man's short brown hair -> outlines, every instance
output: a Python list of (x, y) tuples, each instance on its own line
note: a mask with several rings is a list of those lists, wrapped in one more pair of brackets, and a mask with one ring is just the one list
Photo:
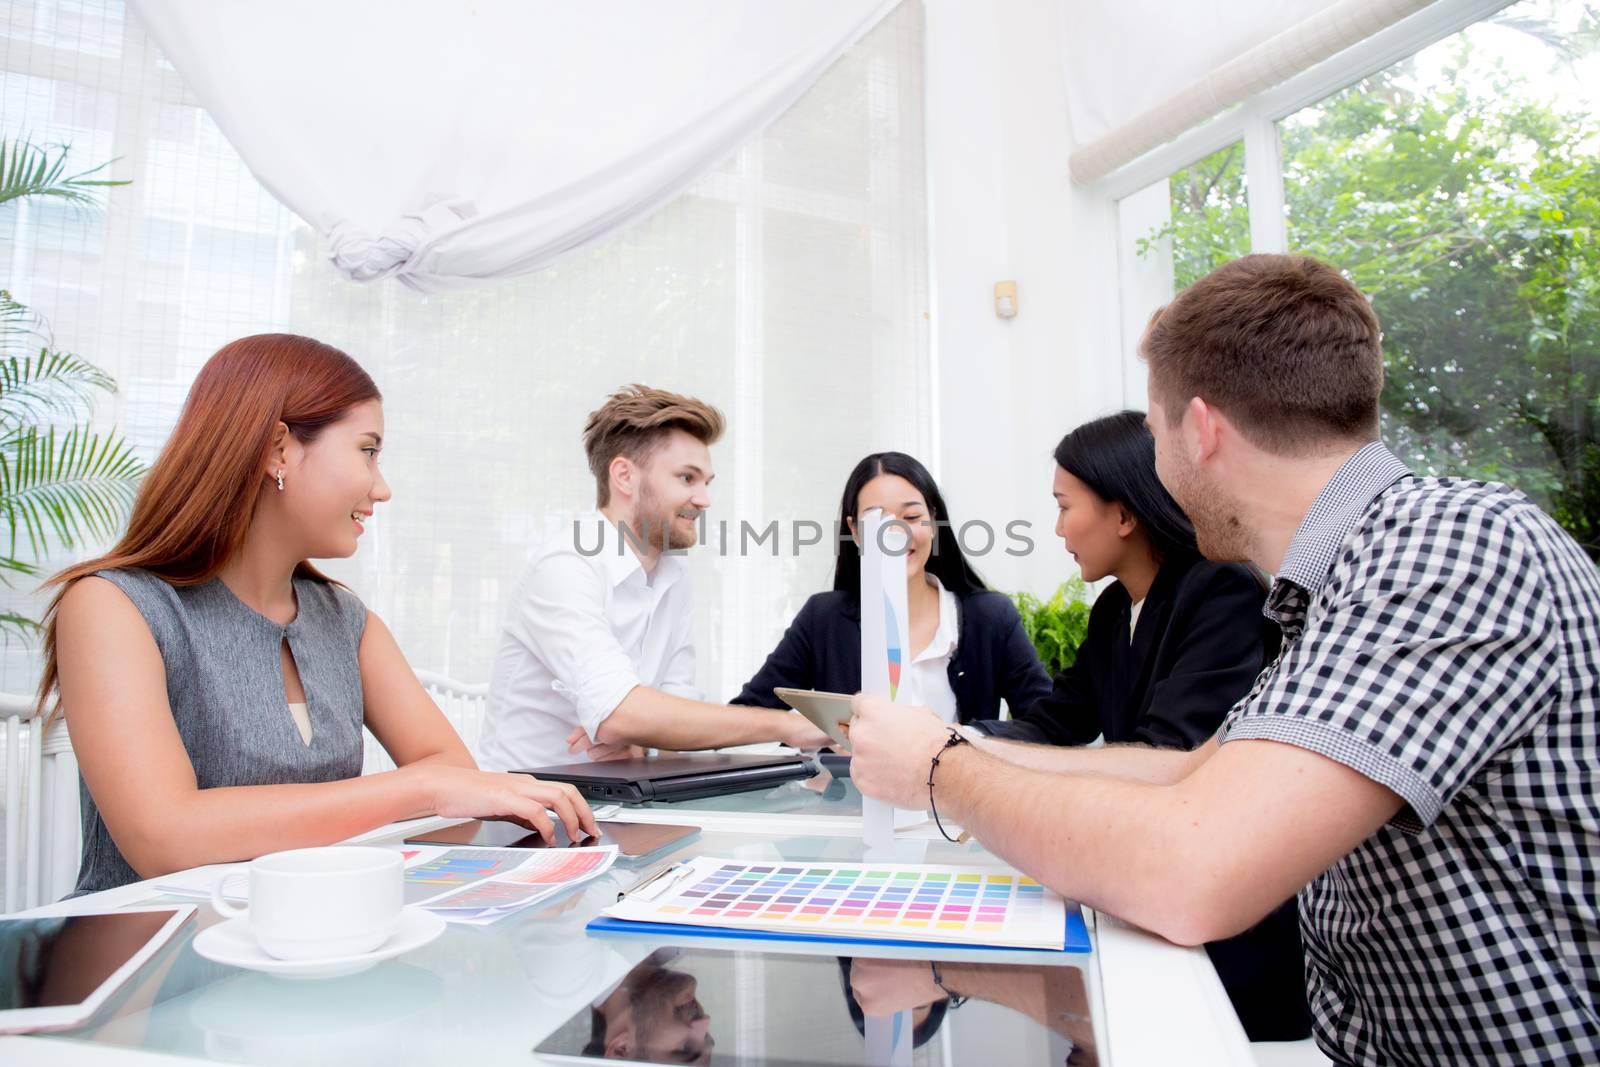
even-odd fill
[(1306, 256), (1254, 254), (1226, 263), (1190, 286), (1152, 317), (1139, 346), (1151, 369), (1152, 401), (1159, 401), (1170, 423), (1180, 421), (1188, 401), (1197, 396), (1223, 412), (1256, 446), (1287, 456), (1316, 451), (1323, 443), (1376, 440), (1383, 375), (1380, 324), (1367, 299), (1333, 267)]
[(613, 393), (600, 408), (590, 414), (582, 435), (590, 468), (596, 479), (598, 506), (603, 507), (610, 503), (609, 466), (619, 454), (642, 466), (673, 429), (683, 430), (708, 446), (716, 442), (724, 431), (725, 419), (717, 408), (697, 399), (634, 383)]

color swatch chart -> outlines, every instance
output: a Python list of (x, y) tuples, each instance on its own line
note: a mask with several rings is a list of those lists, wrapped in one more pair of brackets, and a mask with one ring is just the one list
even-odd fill
[(1062, 949), (1067, 903), (1026, 875), (990, 869), (899, 864), (751, 863), (701, 857), (679, 865), (662, 878), (631, 892), (605, 914), (623, 920), (766, 930), (831, 936)]

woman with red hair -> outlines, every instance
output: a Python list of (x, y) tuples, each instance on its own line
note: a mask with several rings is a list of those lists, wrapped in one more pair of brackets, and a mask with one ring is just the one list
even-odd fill
[[(39, 712), (65, 714), (82, 774), (84, 845), (76, 893), (90, 892), (198, 865), (246, 859), (277, 850), (333, 843), (400, 819), (424, 815), (511, 818), (552, 836), (551, 808), (575, 840), (596, 832), (592, 812), (572, 787), (522, 775), (482, 773), (451, 726), (421, 687), (387, 628), (354, 595), (310, 566), (309, 559), (351, 556), (368, 517), (391, 494), (378, 465), (384, 430), (381, 397), (370, 377), (344, 352), (308, 338), (280, 334), (245, 337), (218, 350), (197, 376), (176, 428), (140, 489), (126, 533), (107, 555), (66, 569), (50, 581), (60, 587), (46, 616)], [(399, 769), (361, 777), (363, 725), (371, 729)]]

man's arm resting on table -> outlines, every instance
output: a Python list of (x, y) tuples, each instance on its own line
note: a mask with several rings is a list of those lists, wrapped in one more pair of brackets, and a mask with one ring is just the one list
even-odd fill
[(598, 726), (594, 740), (607, 745), (638, 745), (669, 750), (684, 751), (775, 741), (812, 749), (828, 743), (828, 739), (801, 715), (786, 711), (717, 705), (677, 696), (637, 684)]
[(1181, 944), (1200, 944), (1244, 931), (1383, 826), (1403, 805), (1398, 795), (1342, 764), (1297, 746), (1262, 740), (1242, 740), (1215, 747), (1187, 776), (1169, 785), (1030, 770), (963, 746), (945, 752), (937, 770), (935, 796), (941, 815), (973, 832), (986, 847), (1065, 896), (1126, 919)]
[(1160, 749), (1138, 744), (1108, 745), (1096, 748), (1058, 746), (983, 737), (972, 742), (983, 751), (1017, 766), (1039, 771), (1076, 774), (1143, 782), (1160, 785), (1171, 784), (1184, 778), (1214, 753), (1219, 745), (1214, 738), (1192, 751)]

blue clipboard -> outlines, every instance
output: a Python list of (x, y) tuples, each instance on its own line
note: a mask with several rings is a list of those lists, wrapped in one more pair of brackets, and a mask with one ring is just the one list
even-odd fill
[(1062, 948), (1052, 949), (874, 938), (679, 924), (643, 922), (600, 916), (587, 923), (586, 931), (602, 936), (629, 935), (668, 939), (684, 938), (739, 939), (850, 945), (878, 945), (941, 951), (997, 951), (1039, 953), (1062, 952), (1084, 954), (1093, 951), (1081, 908), (1073, 908), (1067, 912)]

